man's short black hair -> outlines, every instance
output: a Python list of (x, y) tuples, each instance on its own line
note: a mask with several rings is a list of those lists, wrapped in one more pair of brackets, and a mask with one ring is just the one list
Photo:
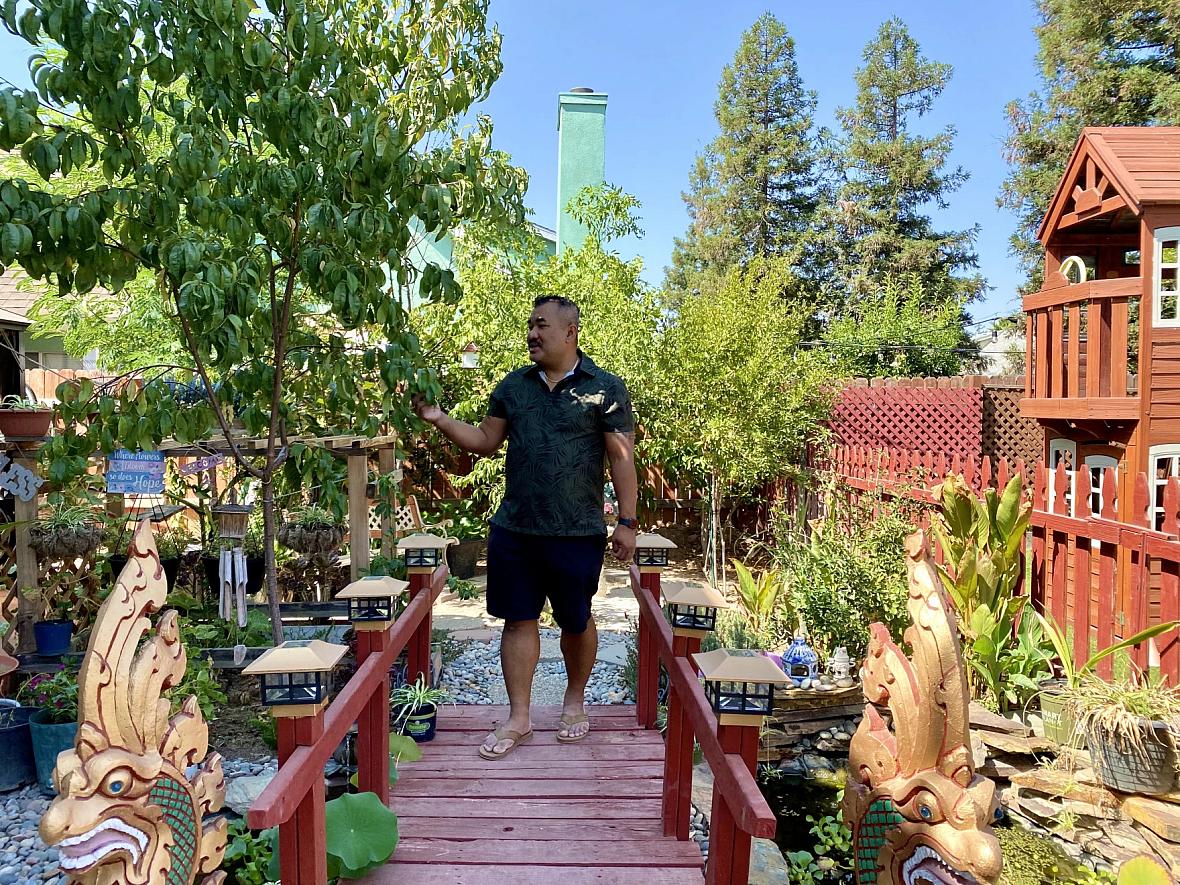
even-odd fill
[(534, 308), (539, 307), (544, 304), (549, 303), (555, 303), (568, 316), (572, 316), (572, 323), (580, 329), (580, 310), (575, 302), (564, 296), (554, 295), (538, 296), (534, 301)]

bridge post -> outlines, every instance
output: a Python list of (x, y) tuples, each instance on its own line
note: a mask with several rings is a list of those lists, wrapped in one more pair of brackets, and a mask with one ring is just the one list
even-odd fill
[[(639, 726), (646, 729), (654, 728), (658, 710), (658, 689), (660, 664), (653, 629), (645, 612), (641, 609), (639, 620), (636, 714)], [(640, 568), (640, 589), (650, 594), (659, 605), (661, 578), (660, 570), (647, 570)]]
[[(689, 838), (691, 810), (692, 764), (694, 745), (694, 734), (683, 701), (672, 686), (669, 693), (664, 772), (662, 817), (664, 834), (684, 841)], [(679, 658), (688, 658), (701, 650), (700, 637), (673, 635), (673, 654)]]
[[(421, 674), (426, 682), (430, 681), (430, 652), (432, 629), (432, 614), (429, 609), (407, 644), (407, 665), (406, 681), (413, 684)], [(411, 603), (420, 593), (430, 593), (430, 579), (434, 570), (430, 568), (410, 568), (407, 576), (410, 582), (409, 595)]]
[[(389, 748), (390, 720), (390, 678), (387, 669), (383, 679), (374, 690), (358, 719), (358, 732), (356, 750), (358, 769), (358, 789), (362, 792), (371, 792), (377, 795), (385, 805), (389, 804), (390, 757)], [(373, 654), (381, 654), (388, 647), (390, 635), (388, 630), (365, 630), (356, 632), (357, 642), (356, 661), (358, 667)]]
[[(321, 885), (327, 881), (326, 821), (325, 816), (326, 790), (322, 771), (316, 771), (308, 780), (307, 789), (293, 816), (279, 827), (280, 881), (285, 885)], [(322, 707), (309, 716), (276, 718), (279, 766), (281, 770), (298, 747), (314, 746), (324, 735), (324, 715)]]
[[(638, 659), (636, 710), (637, 720), (640, 727), (650, 729), (655, 727), (658, 710), (658, 692), (660, 673), (660, 662), (655, 627), (641, 606), (637, 647)], [(639, 573), (639, 585), (642, 591), (650, 594), (658, 610), (661, 594), (661, 573), (668, 564), (669, 550), (677, 548), (673, 542), (657, 534), (643, 533), (637, 536), (634, 561)]]
[[(706, 872), (706, 885), (744, 885), (748, 882), (751, 853), (751, 836), (737, 826), (734, 815), (721, 791), (714, 788), (710, 818), (710, 849)], [(760, 728), (756, 725), (718, 725), (719, 742), (726, 753), (739, 755), (752, 774), (756, 773)]]

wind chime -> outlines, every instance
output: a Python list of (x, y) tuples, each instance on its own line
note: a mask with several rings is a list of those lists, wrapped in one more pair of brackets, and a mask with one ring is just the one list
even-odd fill
[(248, 518), (253, 506), (230, 503), (214, 506), (212, 512), (216, 519), (221, 547), (219, 558), (219, 614), (225, 621), (233, 620), (236, 612), (236, 620), (239, 627), (244, 628), (247, 622), (246, 596), (247, 576), (247, 562), (242, 542), (246, 535)]

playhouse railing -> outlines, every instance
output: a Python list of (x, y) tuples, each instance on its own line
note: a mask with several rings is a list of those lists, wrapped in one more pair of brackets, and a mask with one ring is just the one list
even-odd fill
[(756, 726), (721, 726), (707, 701), (689, 655), (700, 650), (700, 639), (674, 636), (660, 606), (660, 573), (642, 573), (632, 565), (631, 586), (640, 607), (638, 643), (637, 716), (640, 727), (655, 728), (660, 664), (669, 675), (662, 819), (664, 834), (684, 841), (689, 838), (694, 741), (699, 745), (715, 779), (710, 817), (710, 847), (706, 875), (706, 885), (745, 885), (748, 881), (752, 837), (773, 838), (777, 822), (755, 780), (760, 729)]
[(408, 649), (407, 680), (429, 673), (432, 604), (445, 587), (448, 571), (444, 564), (431, 573), (410, 574), (410, 602), (394, 623), (385, 631), (357, 631), (357, 670), (327, 709), (308, 716), (277, 719), (279, 769), (276, 776), (250, 808), (247, 821), (254, 830), (278, 826), (282, 885), (320, 885), (327, 881), (324, 766), (355, 723), (358, 730), (356, 748), (359, 790), (376, 794), (387, 805), (389, 801), (390, 668), (403, 649)]

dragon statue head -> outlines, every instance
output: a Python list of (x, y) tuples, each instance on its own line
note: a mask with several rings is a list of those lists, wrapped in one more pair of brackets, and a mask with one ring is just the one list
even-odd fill
[[(861, 673), (867, 701), (866, 713), (850, 745), (849, 777), (844, 800), (844, 819), (852, 828), (857, 885), (962, 885), (997, 882), (1002, 867), (1001, 850), (992, 826), (1000, 813), (993, 782), (975, 773), (969, 738), (969, 694), (955, 616), (930, 559), (925, 535), (919, 531), (906, 540), (909, 594), (907, 606), (912, 623), (904, 635), (913, 657), (907, 658), (880, 623), (872, 624), (869, 649)], [(891, 728), (874, 705), (887, 707), (891, 715)]]
[(222, 816), (205, 823), (205, 816), (221, 809), (225, 791), (220, 755), (208, 753), (208, 730), (195, 697), (189, 697), (174, 716), (164, 692), (179, 683), (186, 670), (186, 653), (180, 640), (176, 611), (165, 611), (153, 628), (148, 617), (166, 602), (167, 586), (150, 528), (145, 520), (134, 534), (128, 561), (97, 617), (79, 675), (79, 729), (75, 747), (58, 755), (54, 778), (58, 794), (40, 822), (42, 840), (59, 850), (61, 868), (73, 882), (88, 885), (191, 885), (200, 879), (203, 885), (220, 885), (226, 876), (218, 871), (226, 846), (226, 821)]

